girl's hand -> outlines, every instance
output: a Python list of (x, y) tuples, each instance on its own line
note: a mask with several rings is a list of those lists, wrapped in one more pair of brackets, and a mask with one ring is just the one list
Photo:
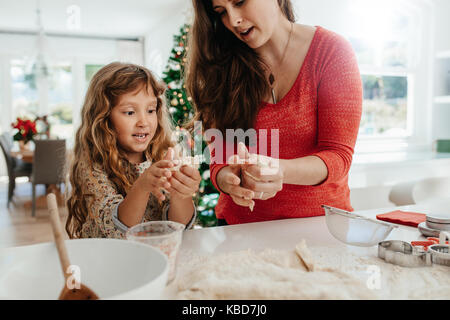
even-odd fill
[(159, 201), (165, 200), (165, 196), (160, 189), (169, 189), (171, 186), (168, 179), (172, 177), (172, 172), (170, 168), (174, 167), (175, 164), (173, 159), (173, 151), (170, 147), (164, 159), (152, 164), (148, 169), (146, 169), (139, 179), (142, 179), (145, 188), (155, 195)]
[(201, 179), (200, 172), (196, 169), (187, 165), (184, 165), (177, 171), (172, 172), (172, 177), (168, 180), (171, 186), (168, 190), (170, 194), (182, 199), (192, 198), (193, 194), (198, 190)]
[(144, 183), (144, 188), (149, 191), (160, 201), (165, 200), (165, 197), (161, 190), (162, 189), (167, 189), (171, 186), (168, 180), (172, 175), (172, 173), (169, 169), (174, 166), (173, 161), (167, 160), (161, 160), (155, 163), (154, 163), (147, 169), (143, 173), (140, 178)]

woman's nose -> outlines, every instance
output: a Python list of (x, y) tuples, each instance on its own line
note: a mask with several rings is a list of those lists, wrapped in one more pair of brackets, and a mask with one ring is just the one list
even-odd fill
[(242, 17), (238, 12), (234, 11), (233, 11), (229, 13), (230, 20), (230, 24), (234, 27), (238, 27), (242, 22), (243, 21)]

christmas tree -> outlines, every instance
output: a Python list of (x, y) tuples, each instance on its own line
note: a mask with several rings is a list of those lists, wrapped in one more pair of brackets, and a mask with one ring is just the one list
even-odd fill
[[(174, 124), (177, 130), (182, 130), (183, 126), (193, 117), (194, 111), (191, 103), (192, 99), (188, 95), (185, 89), (184, 80), (184, 68), (186, 61), (186, 54), (189, 49), (187, 40), (190, 26), (186, 24), (179, 29), (181, 33), (174, 35), (174, 44), (165, 70), (163, 74), (163, 79), (167, 85), (167, 100), (169, 104), (169, 110)], [(209, 164), (202, 162), (199, 168), (202, 179), (200, 184), (199, 191), (194, 200), (196, 205), (198, 216), (198, 224), (204, 227), (214, 226), (218, 223), (214, 211), (219, 196), (218, 192), (212, 184), (210, 180)], [(194, 139), (201, 139), (202, 150), (205, 150), (206, 145), (201, 136), (194, 135)]]

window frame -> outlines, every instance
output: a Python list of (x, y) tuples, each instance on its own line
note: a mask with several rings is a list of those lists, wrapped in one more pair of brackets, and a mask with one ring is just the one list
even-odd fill
[[(429, 120), (432, 104), (432, 84), (429, 84), (433, 77), (431, 73), (427, 69), (432, 63), (434, 48), (434, 42), (428, 34), (426, 29), (432, 32), (432, 27), (427, 26), (425, 21), (431, 21), (433, 14), (432, 10), (423, 10), (429, 8), (425, 5), (419, 5), (402, 0), (402, 5), (405, 9), (404, 14), (410, 19), (412, 27), (409, 31), (407, 56), (408, 58), (408, 64), (404, 67), (392, 67), (363, 64), (359, 64), (360, 75), (388, 76), (401, 76), (407, 78), (407, 120), (406, 118), (408, 136), (404, 137), (386, 137), (363, 135), (359, 135), (356, 143), (355, 150), (356, 153), (402, 152), (417, 152), (431, 150), (432, 145), (431, 134), (431, 125)], [(354, 35), (348, 34), (349, 37), (355, 37)]]

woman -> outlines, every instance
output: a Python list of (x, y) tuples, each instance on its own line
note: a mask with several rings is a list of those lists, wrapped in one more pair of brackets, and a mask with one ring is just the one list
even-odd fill
[(360, 122), (362, 103), (362, 85), (355, 55), (350, 45), (344, 38), (324, 28), (296, 24), (290, 0), (193, 0), (195, 18), (191, 32), (186, 85), (196, 107), (196, 120), (201, 120), (205, 129), (216, 128), (225, 134), (226, 129), (278, 130), (279, 144), (268, 141), (268, 154), (278, 151), (280, 161), (277, 171), (265, 175), (261, 174), (261, 166), (256, 164), (220, 164), (212, 151), (211, 181), (221, 193), (216, 212), (220, 224), (232, 224), (288, 218), (296, 218), (323, 215), (321, 203), (351, 211), (348, 175)]

